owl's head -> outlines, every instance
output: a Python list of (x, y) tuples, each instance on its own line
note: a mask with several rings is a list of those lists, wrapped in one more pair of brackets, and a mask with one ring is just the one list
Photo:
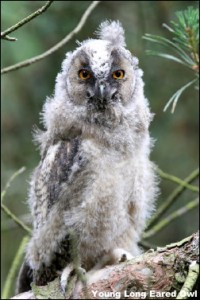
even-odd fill
[(117, 102), (127, 103), (131, 99), (134, 88), (135, 75), (134, 70), (137, 64), (137, 59), (133, 59), (129, 51), (125, 49), (124, 31), (119, 22), (111, 22), (105, 21), (100, 26), (96, 33), (99, 37), (99, 39), (89, 39), (79, 44), (79, 47), (72, 53), (68, 54), (66, 59), (63, 63), (62, 68), (62, 72), (58, 77), (59, 82), (62, 76), (67, 92), (71, 100), (78, 105), (83, 105), (88, 107), (88, 109), (95, 109), (102, 112), (110, 105), (117, 105)]
[[(143, 94), (143, 87), (142, 72), (138, 67), (138, 59), (132, 55), (126, 48), (123, 28), (118, 21), (109, 22), (105, 21), (100, 26), (96, 33), (98, 39), (89, 39), (79, 43), (76, 50), (67, 54), (65, 59), (62, 64), (62, 69), (57, 77), (54, 97), (47, 101), (44, 107), (44, 123), (46, 128), (53, 128), (53, 132), (66, 132), (69, 128), (81, 126), (88, 124), (105, 128), (114, 128), (124, 119), (128, 119), (135, 124), (139, 124), (141, 119), (144, 124), (145, 120), (144, 115), (148, 115), (148, 104)], [(142, 128), (142, 125), (135, 125), (136, 126)]]

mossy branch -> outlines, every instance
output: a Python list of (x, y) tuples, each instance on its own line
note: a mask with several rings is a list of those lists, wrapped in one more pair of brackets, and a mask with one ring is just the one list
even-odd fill
[(189, 267), (189, 269), (188, 274), (183, 286), (180, 291), (176, 299), (188, 299), (188, 296), (190, 292), (191, 292), (197, 281), (199, 274), (199, 265), (196, 261), (192, 261)]
[[(188, 264), (189, 262), (198, 260), (199, 234), (196, 233), (172, 245), (166, 246), (161, 252), (159, 249), (155, 251), (152, 250), (134, 258), (132, 260), (115, 265), (107, 266), (103, 269), (87, 274), (87, 286), (85, 287), (79, 285), (76, 290), (76, 297), (72, 297), (69, 299), (85, 299), (85, 292), (87, 291), (88, 295), (88, 299), (114, 299), (118, 298), (123, 299), (127, 298), (134, 299), (173, 299), (177, 296), (182, 286), (186, 285), (187, 279), (184, 285), (177, 280), (177, 274), (180, 274), (183, 270), (188, 271)], [(13, 299), (36, 299), (44, 299), (44, 290), (45, 292), (45, 299), (61, 299), (62, 295), (59, 282), (59, 277), (46, 286), (34, 288), (34, 290), (18, 295), (12, 298)], [(163, 297), (154, 297), (157, 292), (159, 296), (161, 291), (163, 293)], [(192, 282), (195, 283), (197, 278), (196, 273)], [(175, 297), (169, 297), (173, 290)], [(187, 276), (191, 277), (190, 270)], [(54, 297), (56, 293), (57, 298)]]

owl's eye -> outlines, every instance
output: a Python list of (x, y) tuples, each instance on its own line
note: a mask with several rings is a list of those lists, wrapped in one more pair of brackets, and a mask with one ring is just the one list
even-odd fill
[(123, 78), (125, 74), (124, 70), (117, 70), (112, 73), (112, 77), (115, 79), (122, 79)]
[(92, 77), (92, 74), (86, 69), (83, 69), (79, 70), (78, 74), (80, 79), (85, 80)]

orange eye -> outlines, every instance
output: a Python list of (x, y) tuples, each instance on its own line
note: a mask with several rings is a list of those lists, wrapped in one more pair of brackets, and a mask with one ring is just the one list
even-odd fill
[(78, 74), (80, 79), (85, 80), (92, 77), (92, 74), (86, 69), (81, 69)]
[(122, 79), (123, 78), (125, 74), (124, 70), (117, 70), (112, 73), (112, 77), (115, 79)]

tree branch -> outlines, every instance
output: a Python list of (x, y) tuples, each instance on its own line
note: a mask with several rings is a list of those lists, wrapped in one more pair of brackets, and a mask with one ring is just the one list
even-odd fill
[(179, 178), (175, 176), (162, 171), (161, 169), (158, 169), (158, 173), (162, 178), (167, 179), (180, 185), (194, 192), (199, 192), (199, 188), (196, 186), (194, 186)]
[(41, 60), (52, 54), (58, 50), (62, 47), (70, 40), (81, 30), (85, 23), (87, 19), (93, 10), (98, 4), (101, 1), (93, 1), (84, 13), (81, 18), (77, 26), (63, 39), (61, 41), (45, 52), (39, 55), (32, 58), (8, 67), (4, 68), (1, 70), (1, 74), (4, 74), (12, 71), (17, 70), (26, 66), (28, 66)]
[[(117, 265), (108, 266), (105, 268), (94, 272), (88, 276), (87, 282), (87, 286), (78, 288), (74, 296), (71, 295), (71, 299), (85, 299), (85, 292), (87, 292), (90, 299), (119, 299), (128, 296), (129, 299), (157, 299), (175, 299), (181, 289), (182, 286), (186, 285), (188, 277), (191, 277), (190, 267), (188, 272), (188, 268), (191, 264), (191, 261), (197, 262), (198, 260), (199, 235), (197, 233), (177, 243), (169, 245), (164, 248), (160, 248), (155, 251), (151, 250), (127, 262), (121, 263)], [(60, 291), (59, 279), (57, 279), (46, 286), (34, 288), (34, 293), (31, 291), (18, 295), (11, 299), (65, 299)], [(195, 284), (197, 276), (193, 276)], [(56, 294), (58, 298), (54, 298)], [(162, 292), (162, 297), (160, 296)]]
[(7, 39), (9, 38), (6, 38), (7, 35), (12, 32), (16, 30), (24, 25), (29, 22), (36, 17), (40, 15), (48, 9), (52, 3), (54, 1), (48, 1), (46, 4), (36, 11), (27, 17), (23, 19), (14, 25), (7, 29), (3, 32), (1, 32), (1, 38)]
[(170, 224), (170, 222), (181, 216), (190, 210), (198, 206), (199, 202), (199, 199), (197, 198), (188, 203), (184, 206), (177, 210), (171, 213), (170, 215), (165, 218), (164, 218), (151, 229), (143, 233), (143, 234), (142, 238), (145, 239), (150, 237), (154, 235), (164, 228), (166, 226)]
[(187, 277), (183, 286), (176, 299), (188, 299), (188, 295), (192, 290), (197, 281), (199, 274), (199, 265), (196, 261), (192, 261), (189, 267), (189, 271)]
[(20, 245), (16, 254), (9, 272), (7, 277), (6, 280), (2, 295), (2, 299), (8, 299), (8, 298), (12, 284), (17, 272), (18, 272), (19, 267), (21, 262), (24, 255), (24, 250), (27, 243), (29, 239), (29, 237), (28, 236), (24, 236), (22, 240)]
[[(182, 193), (186, 188), (186, 186), (181, 185), (174, 189), (172, 193), (169, 196), (157, 210), (155, 214), (153, 215), (148, 223), (147, 229), (153, 226), (156, 222), (165, 212), (175, 201)], [(183, 180), (185, 181), (183, 182), (190, 183), (196, 179), (199, 175), (199, 168), (197, 168), (187, 177)]]
[[(7, 220), (2, 220), (1, 225), (1, 229), (2, 233), (4, 231), (8, 231), (14, 229), (18, 226), (16, 223), (14, 223), (12, 219), (5, 219)], [(31, 215), (30, 213), (28, 213), (18, 216), (21, 221), (25, 224), (27, 225), (31, 225), (32, 224), (32, 220)]]
[(7, 190), (10, 186), (11, 182), (20, 174), (25, 171), (25, 167), (23, 167), (20, 169), (11, 176), (7, 182), (5, 187), (3, 191), (1, 193), (1, 208), (7, 215), (9, 217), (18, 225), (22, 228), (29, 234), (31, 233), (31, 229), (27, 226), (14, 214), (9, 210), (7, 206), (3, 204), (3, 200), (6, 194)]
[(2, 39), (10, 41), (17, 41), (17, 38), (13, 37), (11, 37), (7, 35), (8, 36), (1, 37)]
[(5, 212), (8, 217), (9, 217), (24, 230), (29, 234), (31, 234), (32, 231), (31, 228), (30, 228), (26, 225), (15, 215), (2, 203), (1, 204), (1, 209)]
[(2, 202), (6, 194), (7, 190), (10, 186), (11, 182), (20, 174), (24, 172), (26, 168), (24, 167), (21, 168), (12, 175), (7, 182), (4, 189), (1, 193), (1, 202)]

